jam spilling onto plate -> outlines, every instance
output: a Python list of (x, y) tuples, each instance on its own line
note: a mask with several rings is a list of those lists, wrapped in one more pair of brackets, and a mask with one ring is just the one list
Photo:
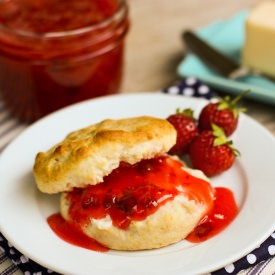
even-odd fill
[(195, 242), (196, 243), (204, 241), (216, 235), (228, 226), (234, 219), (238, 213), (238, 208), (235, 201), (232, 191), (226, 188), (222, 187), (216, 187), (216, 194), (214, 202), (214, 206), (212, 210), (204, 217), (196, 227), (189, 235), (186, 239), (191, 242)]
[(84, 234), (83, 232), (79, 230), (79, 228), (70, 223), (66, 222), (63, 218), (59, 213), (50, 216), (47, 220), (48, 223), (51, 228), (55, 233), (58, 236), (65, 241), (71, 244), (84, 248), (91, 250), (101, 252), (105, 252), (109, 249), (103, 246), (93, 239)]
[[(238, 210), (232, 192), (225, 188), (214, 188), (206, 181), (191, 175), (182, 168), (183, 164), (179, 161), (166, 156), (161, 156), (156, 158), (148, 160), (144, 160), (134, 165), (123, 163), (109, 175), (104, 178), (104, 182), (84, 189), (76, 189), (66, 194), (67, 198), (71, 204), (69, 211), (69, 221), (65, 222), (59, 214), (55, 214), (48, 218), (48, 222), (53, 230), (62, 238), (67, 241), (83, 247), (99, 251), (105, 250), (98, 243), (94, 242), (92, 246), (96, 243), (95, 248), (85, 246), (82, 241), (78, 242), (76, 237), (78, 234), (83, 235), (78, 228), (87, 224), (90, 219), (100, 219), (109, 215), (112, 221), (113, 225), (123, 230), (127, 229), (132, 220), (139, 221), (154, 213), (163, 205), (182, 193), (189, 198), (196, 202), (206, 205), (206, 212), (204, 217), (198, 225), (186, 239), (192, 242), (198, 242), (203, 241), (215, 235), (227, 226), (234, 218), (237, 214)], [(74, 239), (68, 234), (70, 226), (74, 231)]]

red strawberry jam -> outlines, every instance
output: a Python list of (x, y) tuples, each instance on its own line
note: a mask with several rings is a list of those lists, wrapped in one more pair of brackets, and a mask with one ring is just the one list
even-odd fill
[(0, 89), (4, 103), (11, 114), (23, 121), (30, 122), (55, 110), (73, 103), (90, 98), (119, 92), (123, 67), (123, 41), (128, 28), (128, 15), (126, 2), (121, 0), (10, 0), (8, 1), (0, 1)]
[[(60, 215), (54, 215), (49, 218), (48, 221), (53, 230), (62, 238), (75, 244), (75, 240), (71, 240), (66, 231), (68, 227), (63, 231), (64, 225), (71, 226), (74, 230), (89, 223), (90, 219), (102, 219), (108, 215), (111, 217), (113, 225), (126, 231), (131, 221), (141, 221), (158, 210), (162, 206), (169, 201), (173, 200), (178, 195), (183, 194), (192, 200), (206, 206), (205, 216), (196, 228), (187, 239), (193, 242), (203, 241), (211, 237), (219, 232), (233, 220), (237, 213), (237, 207), (232, 192), (224, 188), (214, 188), (205, 180), (194, 176), (182, 169), (183, 165), (180, 161), (167, 156), (161, 156), (156, 158), (147, 160), (143, 160), (134, 165), (123, 163), (109, 175), (105, 177), (103, 182), (83, 189), (77, 188), (66, 194), (67, 198), (70, 202), (69, 217), (69, 221), (62, 224)], [(100, 250), (97, 246), (95, 250)], [(212, 218), (217, 216), (219, 219)], [(80, 242), (78, 245), (83, 246)]]
[(167, 156), (163, 156), (156, 158), (142, 161), (134, 165), (123, 163), (109, 175), (104, 178), (104, 182), (84, 189), (75, 189), (71, 192), (67, 193), (67, 197), (71, 204), (69, 212), (70, 220), (82, 225), (89, 223), (90, 218), (101, 219), (109, 215), (111, 218), (114, 226), (124, 229), (126, 230), (132, 220), (139, 221), (143, 220), (148, 216), (154, 213), (163, 205), (167, 202), (174, 199), (178, 194), (183, 193), (188, 197), (198, 203), (204, 204), (208, 210), (211, 210), (213, 205), (213, 190), (210, 184), (206, 181), (202, 179), (194, 177), (182, 169), (182, 163)]

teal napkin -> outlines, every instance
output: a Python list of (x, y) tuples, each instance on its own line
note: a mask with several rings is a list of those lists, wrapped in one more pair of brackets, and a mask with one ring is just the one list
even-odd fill
[[(231, 80), (223, 77), (213, 71), (208, 67), (194, 55), (190, 53), (181, 62), (178, 67), (178, 74), (183, 77), (193, 76), (198, 78), (213, 87), (221, 91), (229, 92), (237, 94), (245, 90), (250, 89), (251, 91), (249, 95), (251, 98), (268, 103), (275, 104), (275, 82), (266, 79), (258, 76), (250, 76), (237, 80)], [(245, 28), (244, 23), (248, 13), (248, 10), (243, 10), (227, 20), (215, 22), (198, 30), (198, 33), (200, 37), (216, 48), (221, 52), (241, 63), (241, 52), (244, 41), (245, 33)]]

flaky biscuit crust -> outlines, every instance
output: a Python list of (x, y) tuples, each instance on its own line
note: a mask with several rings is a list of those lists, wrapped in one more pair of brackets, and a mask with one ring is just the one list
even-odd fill
[(68, 134), (66, 138), (46, 152), (41, 152), (37, 154), (34, 165), (33, 170), (36, 183), (40, 191), (47, 193), (55, 193), (72, 190), (75, 187), (83, 188), (89, 185), (94, 185), (102, 181), (104, 176), (109, 174), (123, 162), (133, 164), (143, 159), (148, 159), (167, 152), (176, 142), (176, 131), (172, 125), (167, 121), (163, 119), (145, 116), (114, 120), (108, 119), (96, 124), (81, 129)]

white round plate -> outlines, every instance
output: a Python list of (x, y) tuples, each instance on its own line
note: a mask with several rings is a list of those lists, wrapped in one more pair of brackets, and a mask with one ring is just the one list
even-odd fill
[(189, 107), (194, 109), (196, 115), (206, 103), (206, 100), (156, 93), (133, 94), (110, 96), (91, 100), (65, 108), (48, 116), (33, 124), (11, 143), (1, 155), (0, 164), (0, 230), (9, 241), (13, 245), (21, 252), (38, 263), (52, 270), (65, 274), (117, 274), (121, 275), (136, 274), (152, 274), (156, 272), (160, 275), (165, 274), (197, 274), (206, 273), (220, 268), (240, 258), (255, 248), (269, 236), (275, 228), (274, 208), (275, 180), (275, 139), (269, 132), (252, 119), (245, 115), (241, 115), (237, 130), (232, 137), (235, 147), (239, 149), (241, 155), (230, 170), (217, 177), (212, 178), (213, 185), (229, 187), (234, 193), (240, 211), (236, 219), (222, 232), (216, 236), (202, 243), (193, 244), (184, 240), (176, 244), (164, 248), (147, 251), (132, 252), (112, 251), (105, 253), (95, 252), (68, 244), (55, 235), (47, 224), (46, 217), (58, 211), (58, 195), (48, 195), (40, 193), (37, 189), (32, 174), (32, 167), (36, 153), (47, 149), (62, 139), (69, 132), (107, 118), (118, 118), (142, 115), (150, 115), (165, 118), (178, 107), (182, 108)]

